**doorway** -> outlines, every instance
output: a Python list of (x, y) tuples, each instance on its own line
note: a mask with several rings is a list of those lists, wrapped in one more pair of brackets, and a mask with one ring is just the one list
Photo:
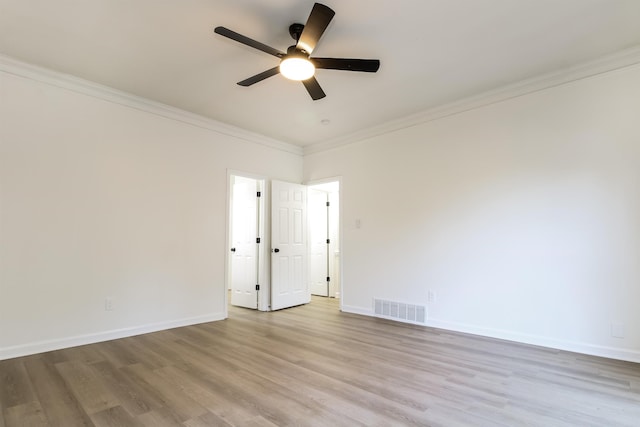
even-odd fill
[(309, 227), (309, 278), (311, 294), (325, 297), (336, 298), (340, 297), (340, 192), (340, 180), (325, 181), (308, 185)]
[(340, 272), (340, 178), (303, 185), (276, 181), (269, 182), (266, 178), (245, 173), (228, 171), (228, 218), (227, 227), (228, 239), (226, 304), (264, 311), (276, 310), (310, 302), (311, 294), (326, 297), (339, 298), (341, 293)]

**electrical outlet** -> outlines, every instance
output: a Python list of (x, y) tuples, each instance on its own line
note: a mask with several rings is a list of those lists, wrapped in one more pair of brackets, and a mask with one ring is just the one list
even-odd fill
[(611, 326), (611, 333), (612, 337), (617, 338), (624, 338), (625, 332), (625, 328), (624, 324), (613, 323)]
[(107, 297), (105, 300), (105, 311), (113, 311), (114, 309), (113, 297)]
[(429, 303), (435, 303), (436, 301), (436, 294), (434, 291), (430, 290), (428, 292), (427, 298)]

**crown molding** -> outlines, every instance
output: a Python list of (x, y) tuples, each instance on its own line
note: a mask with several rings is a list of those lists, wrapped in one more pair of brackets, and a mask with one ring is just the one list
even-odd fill
[(83, 79), (34, 65), (0, 54), (0, 71), (97, 98), (219, 133), (246, 141), (302, 156), (330, 150), (392, 132), (500, 102), (517, 97), (635, 65), (640, 63), (640, 45), (584, 63), (505, 86), (457, 101), (423, 111), (403, 118), (303, 147), (277, 140), (177, 108)]
[(450, 103), (432, 108), (403, 118), (391, 121), (335, 138), (305, 146), (304, 150), (304, 156), (334, 149), (385, 134), (461, 113), (535, 92), (551, 88), (639, 64), (640, 60), (640, 45), (587, 62), (518, 82)]
[(274, 139), (177, 108), (83, 79), (24, 62), (8, 56), (0, 54), (0, 72), (10, 74), (103, 100), (208, 130), (249, 142), (301, 156), (303, 155), (302, 147)]

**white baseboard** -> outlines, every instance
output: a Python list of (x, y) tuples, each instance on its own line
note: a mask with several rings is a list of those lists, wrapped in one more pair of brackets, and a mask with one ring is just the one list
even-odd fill
[(369, 308), (358, 307), (356, 306), (342, 305), (341, 310), (341, 311), (349, 313), (358, 314), (368, 316), (375, 317), (373, 314), (373, 309)]
[[(565, 341), (542, 336), (524, 334), (513, 331), (495, 329), (434, 319), (428, 319), (425, 326), (429, 327), (487, 337), (501, 339), (509, 341), (566, 351), (589, 355), (614, 359), (638, 363), (640, 363), (640, 351), (616, 347), (611, 347), (588, 343)], [(342, 310), (344, 312), (374, 317), (373, 309), (360, 307), (343, 305)]]
[(571, 352), (633, 362), (640, 363), (640, 351), (616, 347), (611, 347), (595, 344), (560, 340), (553, 338), (535, 335), (524, 334), (513, 331), (495, 329), (432, 319), (427, 320), (427, 326), (453, 331), (466, 333), (511, 341)]
[(225, 319), (224, 313), (212, 313), (212, 314), (164, 322), (156, 323), (133, 327), (75, 336), (43, 341), (4, 348), (0, 348), (0, 360), (31, 355), (56, 350), (106, 341), (123, 338), (180, 327), (221, 320)]

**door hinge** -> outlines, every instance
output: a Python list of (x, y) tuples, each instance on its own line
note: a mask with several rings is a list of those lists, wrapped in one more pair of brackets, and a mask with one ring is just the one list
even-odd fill
[(261, 243), (261, 238), (257, 237), (259, 238), (256, 238), (256, 242), (257, 244)]
[(328, 207), (330, 207), (330, 203), (328, 200), (326, 203), (327, 208)]
[(261, 197), (261, 193), (259, 190), (257, 193), (257, 197)]
[(330, 244), (330, 239), (326, 239), (326, 243), (329, 244)]
[(258, 284), (256, 284), (255, 289), (257, 291), (261, 290), (260, 289), (260, 285)]
[(328, 275), (326, 278), (327, 283), (328, 282), (330, 282), (330, 278)]

